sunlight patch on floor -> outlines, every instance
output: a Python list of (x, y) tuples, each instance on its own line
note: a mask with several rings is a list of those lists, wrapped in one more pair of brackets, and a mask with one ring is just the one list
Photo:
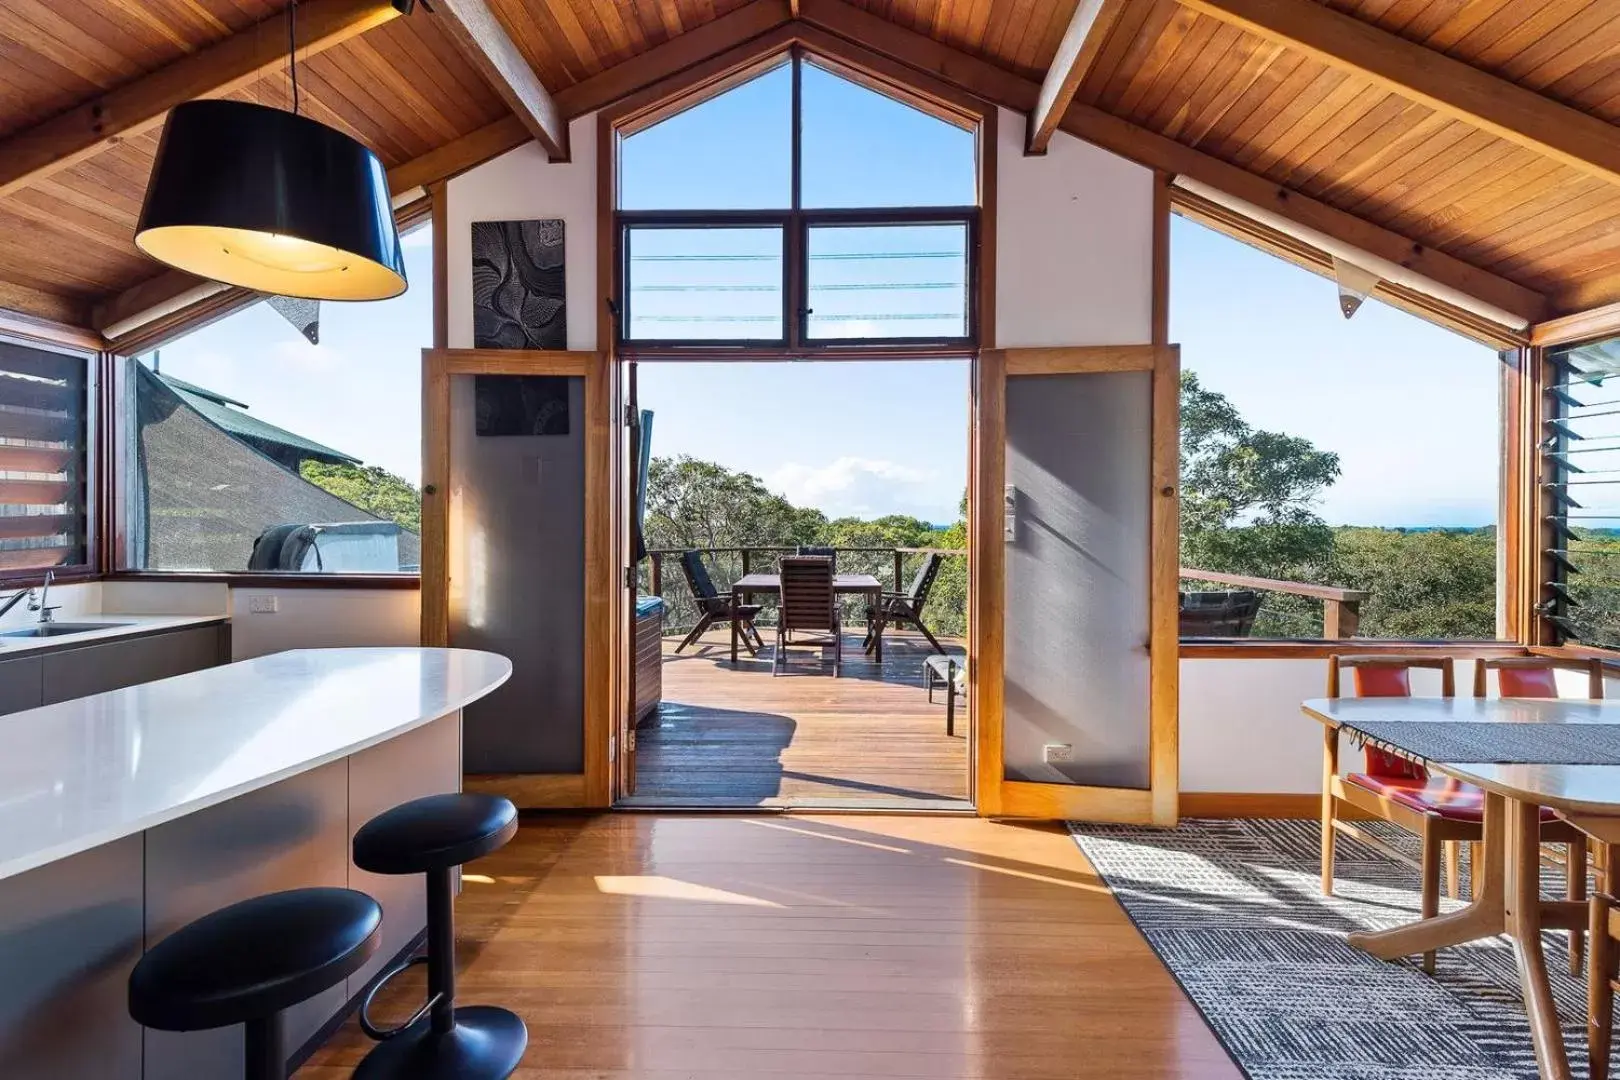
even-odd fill
[(746, 906), (779, 908), (783, 906), (773, 901), (658, 875), (611, 876), (599, 875), (594, 878), (598, 889), (603, 894)]

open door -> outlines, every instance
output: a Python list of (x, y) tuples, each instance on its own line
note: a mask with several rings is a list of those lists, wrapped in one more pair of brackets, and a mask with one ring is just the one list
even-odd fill
[(635, 794), (639, 686), (647, 673), (642, 670), (645, 665), (661, 663), (661, 655), (646, 656), (641, 649), (643, 635), (638, 633), (640, 622), (639, 567), (646, 555), (644, 520), (650, 431), (639, 406), (636, 361), (628, 360), (623, 365), (624, 417), (627, 434), (626, 467), (629, 473), (627, 519), (629, 528), (628, 565), (624, 580), (629, 593), (625, 606), (624, 649), (627, 667), (621, 690), (624, 699), (621, 703), (617, 736), (618, 758), (616, 797), (622, 799)]
[(975, 460), (972, 694), (975, 726), (975, 803), (988, 816), (1174, 824), (1178, 794), (1178, 350), (1173, 346), (1137, 346), (988, 350), (980, 355), (975, 390)]

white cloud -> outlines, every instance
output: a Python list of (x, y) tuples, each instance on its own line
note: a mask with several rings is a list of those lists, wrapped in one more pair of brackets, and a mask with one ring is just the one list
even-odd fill
[(872, 518), (894, 513), (907, 514), (937, 523), (953, 520), (956, 496), (943, 489), (943, 478), (936, 472), (881, 459), (844, 456), (820, 467), (789, 462), (764, 477), (768, 486), (797, 506), (818, 508), (831, 517)]
[(402, 248), (412, 249), (427, 248), (431, 247), (433, 234), (431, 227), (424, 226), (415, 228), (400, 237)]

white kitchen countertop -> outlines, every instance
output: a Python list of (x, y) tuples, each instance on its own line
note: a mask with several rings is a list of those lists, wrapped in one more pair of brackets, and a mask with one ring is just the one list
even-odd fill
[(33, 619), (0, 627), (0, 662), (33, 653), (94, 644), (105, 644), (110, 640), (175, 629), (225, 622), (229, 618), (223, 614), (203, 615), (129, 615), (82, 612), (57, 618), (61, 625), (87, 624), (106, 625), (105, 629), (52, 637), (6, 637), (5, 632), (28, 629), (36, 625)]
[(511, 661), (492, 653), (457, 649), (349, 648), (284, 652), (0, 717), (0, 880), (82, 852), (337, 760), (428, 723), (492, 692), (511, 676)]

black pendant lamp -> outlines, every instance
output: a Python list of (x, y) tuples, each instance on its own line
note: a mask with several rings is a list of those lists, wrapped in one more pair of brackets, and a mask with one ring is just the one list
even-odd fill
[[(226, 99), (193, 100), (172, 108), (164, 129), (135, 236), (137, 247), (157, 260), (202, 277), (274, 295), (344, 301), (385, 299), (405, 292), (407, 282), (386, 176), (379, 160), (367, 147), (341, 132), (298, 114), (296, 66), (292, 67), (293, 111)], [(289, 40), (295, 43), (293, 6), (289, 6)]]

